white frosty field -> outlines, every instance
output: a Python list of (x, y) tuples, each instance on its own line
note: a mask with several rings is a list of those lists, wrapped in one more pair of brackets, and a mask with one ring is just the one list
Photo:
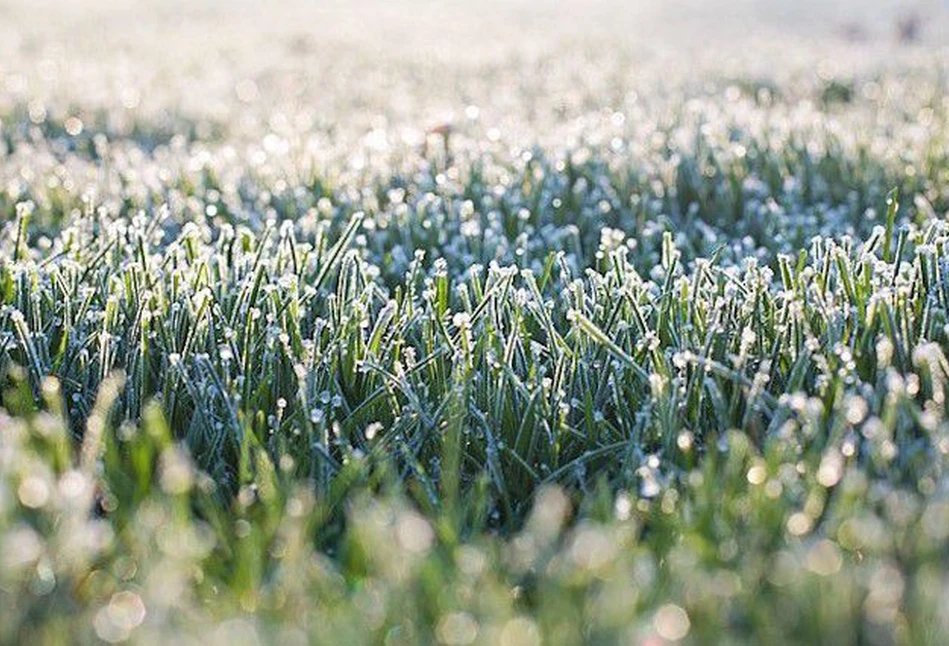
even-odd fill
[(946, 8), (939, 2), (578, 2), (146, 2), (80, 2), (0, 2), (0, 642), (573, 644), (578, 643), (944, 643), (949, 632), (949, 478), (949, 360), (949, 182)]

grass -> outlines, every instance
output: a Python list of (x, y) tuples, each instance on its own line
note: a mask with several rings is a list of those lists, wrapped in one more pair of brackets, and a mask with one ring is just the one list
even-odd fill
[[(686, 77), (602, 108), (599, 76), (567, 94), (563, 116), (538, 110), (534, 96), (519, 97), (512, 119), (531, 133), (525, 146), (517, 128), (492, 131), (492, 105), (408, 144), (397, 117), (355, 137), (330, 126), (254, 121), (272, 106), (244, 106), (220, 124), (175, 111), (172, 125), (113, 111), (16, 104), (0, 122), (0, 531), (0, 643), (151, 642), (541, 644), (604, 643), (941, 643), (945, 640), (949, 535), (947, 390), (949, 386), (949, 235), (942, 77), (899, 60), (852, 77), (714, 77), (698, 90)], [(609, 59), (609, 79), (627, 79), (629, 61)], [(474, 88), (509, 73), (489, 66)], [(410, 89), (419, 66), (391, 81)]]

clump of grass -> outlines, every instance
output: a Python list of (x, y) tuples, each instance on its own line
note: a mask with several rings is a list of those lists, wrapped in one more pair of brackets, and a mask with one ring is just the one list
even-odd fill
[[(731, 428), (742, 428), (759, 445), (797, 419), (790, 397), (811, 398), (829, 411), (827, 421), (800, 440), (802, 450), (824, 450), (844, 432), (830, 415), (852, 397), (882, 420), (894, 374), (902, 379), (923, 360), (934, 382), (917, 384), (911, 398), (938, 426), (940, 415), (923, 404), (940, 393), (945, 337), (944, 222), (903, 229), (893, 244), (896, 201), (892, 197), (886, 228), (875, 229), (865, 243), (816, 237), (797, 257), (778, 255), (776, 271), (749, 258), (739, 267), (716, 258), (685, 260), (670, 231), (661, 236), (658, 265), (643, 276), (622, 233), (605, 229), (594, 266), (579, 273), (563, 252), (549, 254), (540, 267), (489, 265), (454, 274), (440, 258), (426, 272), (421, 253), (395, 286), (379, 284), (377, 267), (352, 244), (367, 215), (356, 211), (334, 240), (325, 226), (310, 237), (289, 222), (255, 236), (245, 229), (184, 227), (170, 242), (150, 244), (146, 221), (115, 222), (88, 247), (66, 250), (46, 266), (16, 261), (7, 271), (13, 286), (4, 309), (7, 360), (25, 367), (34, 393), (50, 375), (62, 383), (68, 423), (80, 436), (100, 382), (117, 369), (126, 375), (115, 415), (136, 421), (149, 401), (158, 401), (177, 439), (186, 442), (201, 468), (232, 489), (239, 484), (248, 443), (263, 447), (275, 462), (287, 455), (295, 477), (315, 479), (324, 494), (355, 454), (383, 464), (427, 491), (433, 505), (444, 478), (465, 490), (486, 476), (492, 523), (516, 527), (534, 488), (555, 482), (586, 488), (595, 474), (616, 488), (640, 486), (640, 468), (655, 454), (672, 473), (689, 467)], [(895, 416), (891, 433), (913, 440), (911, 455), (926, 455), (936, 447), (929, 432), (916, 432), (914, 417)], [(894, 464), (916, 468), (904, 454)], [(688, 436), (691, 454), (678, 445)]]

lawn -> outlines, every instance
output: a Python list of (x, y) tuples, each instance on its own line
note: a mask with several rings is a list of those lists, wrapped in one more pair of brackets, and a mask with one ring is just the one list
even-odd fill
[(886, 2), (871, 2), (863, 22), (848, 21), (850, 3), (789, 9), (779, 2), (585, 3), (387, 4), (170, 2), (107, 8), (89, 0), (38, 8), (18, 0), (0, 6), (0, 643), (405, 644), (941, 644), (949, 640), (949, 114), (946, 72), (949, 15), (929, 5), (919, 25)]

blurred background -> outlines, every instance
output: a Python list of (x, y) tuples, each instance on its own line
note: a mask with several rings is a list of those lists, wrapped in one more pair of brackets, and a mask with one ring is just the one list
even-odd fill
[(702, 93), (704, 84), (741, 78), (781, 89), (793, 99), (797, 80), (809, 88), (817, 76), (823, 82), (921, 69), (939, 72), (949, 44), (949, 2), (942, 0), (557, 0), (422, 1), (336, 0), (263, 3), (241, 0), (102, 2), (86, 0), (0, 0), (0, 116), (29, 111), (32, 118), (107, 122), (109, 133), (126, 134), (138, 122), (177, 131), (183, 122), (193, 125), (199, 140), (227, 130), (232, 143), (243, 134), (256, 139), (275, 129), (274, 115), (290, 115), (297, 131), (317, 124), (336, 142), (363, 136), (370, 130), (399, 125), (421, 128), (478, 117), (483, 125), (517, 121), (525, 139), (542, 139), (558, 123), (593, 111), (628, 104), (631, 96), (652, 97), (673, 86), (691, 96)]
[[(910, 48), (937, 55), (949, 41), (949, 1), (940, 0), (549, 0), (420, 1), (346, 0), (259, 2), (248, 0), (158, 0), (107, 2), (86, 0), (0, 0), (0, 73), (29, 75), (25, 82), (56, 80), (62, 86), (81, 79), (86, 68), (110, 64), (109, 73), (131, 86), (148, 82), (150, 74), (169, 74), (177, 79), (239, 71), (310, 69), (305, 81), (316, 84), (354, 58), (370, 57), (377, 64), (410, 60), (431, 65), (497, 64), (543, 56), (553, 57), (582, 48), (589, 54), (631, 55), (647, 63), (650, 57), (677, 56), (687, 65), (701, 65), (704, 58), (746, 57), (768, 66), (803, 57), (892, 55), (895, 48)], [(25, 80), (8, 81), (5, 94)]]
[(602, 42), (604, 38), (626, 44), (691, 46), (737, 44), (749, 40), (793, 37), (813, 41), (840, 39), (856, 42), (924, 42), (931, 46), (945, 43), (948, 3), (944, 0), (572, 0), (502, 0), (429, 2), (420, 0), (385, 1), (381, 0), (286, 0), (265, 4), (248, 0), (140, 1), (103, 2), (96, 0), (5, 0), (0, 7), (7, 48), (57, 42), (71, 51), (107, 50), (122, 43), (144, 52), (169, 55), (179, 46), (226, 42), (250, 48), (273, 38), (315, 40), (389, 54), (410, 52), (424, 56), (457, 55), (514, 49), (562, 38)]

